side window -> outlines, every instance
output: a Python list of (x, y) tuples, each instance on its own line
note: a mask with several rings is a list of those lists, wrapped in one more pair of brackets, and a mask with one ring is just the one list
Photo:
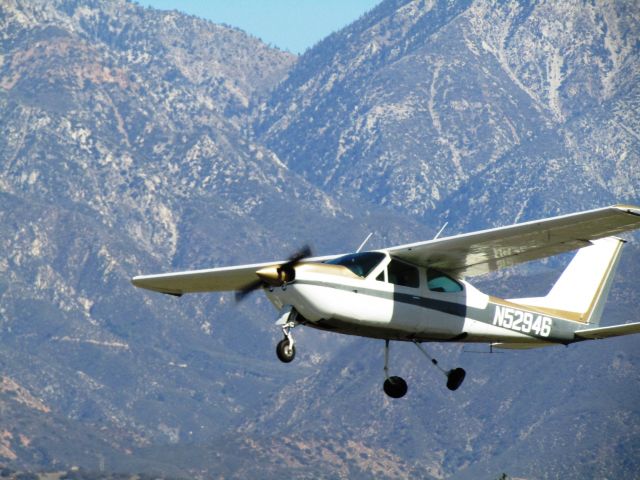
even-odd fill
[(418, 268), (392, 259), (388, 266), (388, 280), (390, 283), (415, 288), (419, 288), (419, 273)]
[(450, 277), (434, 269), (427, 269), (427, 284), (430, 291), (450, 293), (463, 291), (462, 285)]

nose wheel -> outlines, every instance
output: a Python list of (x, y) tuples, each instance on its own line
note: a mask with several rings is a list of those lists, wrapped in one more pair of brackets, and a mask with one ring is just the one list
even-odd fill
[(276, 351), (277, 356), (279, 360), (285, 363), (291, 362), (295, 357), (295, 345), (290, 342), (288, 338), (284, 338), (277, 344)]

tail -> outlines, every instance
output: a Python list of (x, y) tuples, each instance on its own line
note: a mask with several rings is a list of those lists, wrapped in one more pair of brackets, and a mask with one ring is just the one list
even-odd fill
[(546, 310), (555, 316), (595, 326), (599, 324), (620, 256), (624, 241), (615, 237), (609, 237), (592, 241), (592, 245), (579, 250), (547, 295), (543, 297), (515, 299), (509, 301)]

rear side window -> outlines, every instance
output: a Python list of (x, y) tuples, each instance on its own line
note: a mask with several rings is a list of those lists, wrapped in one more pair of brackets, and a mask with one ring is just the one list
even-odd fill
[(450, 293), (463, 291), (462, 285), (447, 275), (435, 269), (427, 269), (427, 284), (430, 291)]
[(388, 266), (388, 281), (393, 284), (415, 288), (419, 288), (419, 270), (415, 267), (392, 259)]

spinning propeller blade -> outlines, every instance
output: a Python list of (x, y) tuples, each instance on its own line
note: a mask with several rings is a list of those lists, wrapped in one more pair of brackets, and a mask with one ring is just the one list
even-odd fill
[(250, 283), (245, 286), (241, 289), (235, 292), (235, 301), (238, 302), (242, 301), (248, 295), (254, 291), (262, 287), (264, 281), (260, 280), (255, 281)]
[(303, 259), (311, 256), (311, 248), (306, 244), (303, 248), (290, 257), (288, 261), (278, 267), (278, 271), (287, 272), (294, 268)]

